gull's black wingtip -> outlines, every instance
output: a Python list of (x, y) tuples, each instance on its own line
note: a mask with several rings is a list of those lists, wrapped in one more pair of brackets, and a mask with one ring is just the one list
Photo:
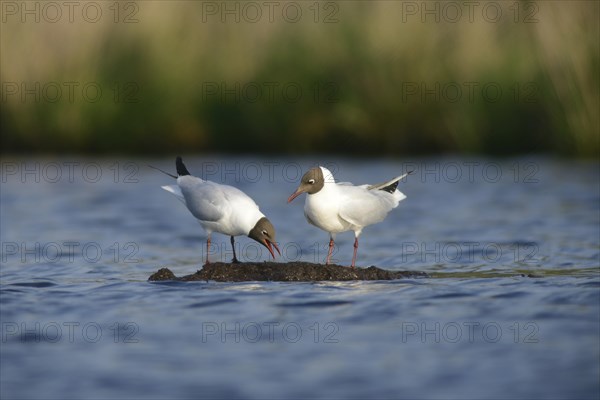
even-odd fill
[(178, 175), (180, 176), (191, 175), (184, 164), (181, 157), (177, 155), (176, 160), (176, 170)]

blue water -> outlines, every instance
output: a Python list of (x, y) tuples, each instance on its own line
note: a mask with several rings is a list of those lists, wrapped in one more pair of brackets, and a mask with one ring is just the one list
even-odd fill
[[(339, 180), (365, 184), (383, 181), (411, 168), (417, 171), (398, 187), (408, 196), (384, 222), (362, 231), (357, 265), (428, 272), (432, 277), (385, 282), (264, 283), (146, 282), (149, 275), (165, 265), (180, 275), (196, 272), (205, 256), (203, 232), (181, 203), (159, 188), (173, 180), (145, 166), (149, 163), (172, 172), (173, 159), (2, 159), (0, 305), (1, 333), (0, 398), (423, 398), (508, 398), (597, 398), (600, 394), (600, 196), (598, 164), (537, 157), (505, 160), (450, 158), (391, 160), (334, 159), (328, 163)], [(302, 210), (303, 197), (288, 205), (285, 198), (295, 189), (299, 172), (319, 160), (187, 156), (189, 170), (212, 180), (234, 184), (253, 197), (272, 221), (286, 260), (324, 261), (328, 235), (305, 223)], [(267, 259), (267, 251), (246, 238), (238, 238), (238, 255), (245, 260)], [(339, 234), (334, 260), (345, 265), (351, 261), (353, 234)], [(211, 260), (224, 261), (231, 259), (228, 237), (214, 234)]]

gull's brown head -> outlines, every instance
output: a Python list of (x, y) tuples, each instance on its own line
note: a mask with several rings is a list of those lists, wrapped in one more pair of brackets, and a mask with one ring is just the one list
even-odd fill
[(323, 188), (325, 181), (322, 168), (320, 166), (312, 168), (304, 174), (296, 191), (290, 195), (288, 199), (288, 204), (292, 201), (297, 197), (303, 193), (311, 194), (315, 194)]
[(274, 259), (275, 259), (273, 248), (275, 248), (280, 255), (281, 255), (280, 251), (275, 241), (275, 235), (276, 237), (275, 229), (270, 221), (266, 217), (262, 217), (256, 224), (253, 229), (249, 232), (248, 236), (261, 244), (267, 248)]

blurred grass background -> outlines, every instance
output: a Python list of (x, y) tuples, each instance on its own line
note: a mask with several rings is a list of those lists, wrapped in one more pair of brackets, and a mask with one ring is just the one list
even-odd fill
[[(462, 6), (462, 19), (453, 23), (454, 10), (440, 11), (440, 23), (433, 16), (407, 15), (407, 2), (379, 1), (318, 2), (319, 16), (315, 16), (315, 2), (295, 2), (303, 11), (298, 23), (286, 22), (280, 10), (288, 3), (279, 1), (271, 23), (266, 7), (258, 2), (264, 14), (258, 22), (249, 22), (256, 15), (250, 8), (243, 14), (244, 3), (228, 2), (226, 7), (240, 7), (240, 22), (235, 22), (235, 15), (207, 15), (206, 2), (180, 1), (152, 1), (120, 2), (117, 20), (109, 2), (99, 2), (103, 15), (97, 23), (86, 22), (77, 10), (71, 23), (66, 14), (56, 23), (12, 14), (3, 1), (0, 71), (3, 92), (0, 111), (1, 153), (156, 153), (174, 152), (281, 153), (297, 154), (322, 152), (390, 155), (456, 153), (503, 155), (530, 153), (550, 153), (580, 157), (599, 157), (599, 141), (599, 2), (590, 1), (500, 2), (502, 17), (494, 24), (481, 15), (486, 2), (480, 2), (470, 23), (467, 8)], [(102, 89), (102, 97), (96, 102), (87, 101), (80, 90), (89, 82)], [(480, 89), (488, 83), (503, 89), (497, 102), (485, 98)], [(293, 84), (303, 91), (298, 101), (286, 101), (282, 88)], [(39, 83), (40, 99), (21, 93), (22, 86), (33, 88)], [(451, 86), (445, 97), (441, 89), (450, 83), (463, 89), (457, 102)], [(78, 82), (71, 102), (64, 82)], [(64, 88), (58, 101), (46, 101), (54, 96), (53, 83)], [(225, 92), (206, 92), (220, 86), (238, 93), (239, 98)], [(465, 81), (478, 85), (470, 98)], [(439, 98), (422, 93), (422, 88), (437, 90)], [(262, 89), (262, 97), (253, 102), (256, 86)], [(443, 2), (426, 2), (431, 9), (443, 6)], [(224, 2), (209, 2), (211, 7), (225, 8)], [(270, 98), (267, 85), (278, 85)], [(534, 21), (525, 24), (524, 18), (532, 12)], [(122, 23), (128, 15), (137, 22)], [(323, 22), (328, 15), (332, 23)]]

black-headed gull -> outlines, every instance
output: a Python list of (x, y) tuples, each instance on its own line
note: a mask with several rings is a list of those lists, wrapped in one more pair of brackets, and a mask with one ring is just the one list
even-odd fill
[(245, 235), (265, 246), (275, 259), (274, 247), (281, 256), (280, 251), (275, 241), (275, 229), (271, 223), (259, 209), (257, 205), (250, 197), (240, 190), (232, 186), (220, 184), (199, 178), (191, 175), (180, 157), (176, 157), (176, 164), (177, 176), (162, 172), (177, 179), (177, 185), (162, 186), (163, 189), (171, 193), (184, 203), (188, 209), (199, 222), (207, 233), (207, 245), (206, 264), (209, 263), (209, 253), (212, 232), (217, 232), (230, 236), (233, 250), (233, 262), (238, 262), (235, 250), (234, 237), (240, 235)]
[(336, 234), (350, 230), (354, 231), (355, 237), (352, 267), (355, 266), (358, 244), (358, 238), (364, 227), (380, 222), (384, 219), (391, 210), (398, 206), (399, 202), (407, 197), (397, 189), (398, 182), (413, 171), (379, 184), (355, 186), (350, 183), (336, 183), (332, 173), (324, 167), (314, 167), (304, 174), (297, 189), (288, 199), (288, 204), (303, 193), (307, 193), (304, 208), (304, 213), (308, 222), (330, 234), (329, 250), (325, 264), (329, 264)]

